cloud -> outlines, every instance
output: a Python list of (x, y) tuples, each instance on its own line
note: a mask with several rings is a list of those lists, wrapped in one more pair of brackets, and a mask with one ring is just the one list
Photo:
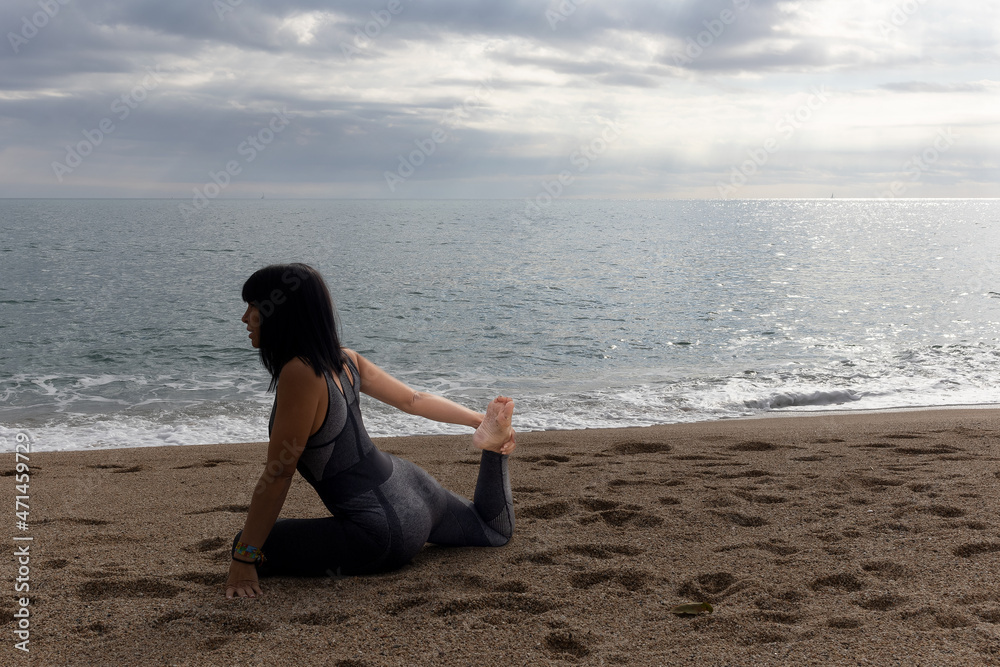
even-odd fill
[(885, 90), (908, 93), (981, 93), (988, 92), (996, 87), (995, 83), (980, 82), (940, 83), (910, 81), (906, 82), (897, 82), (882, 84), (879, 87)]
[[(518, 197), (531, 195), (609, 120), (627, 127), (613, 147), (591, 163), (569, 195), (714, 196), (714, 183), (772, 134), (781, 117), (799, 108), (817, 85), (833, 90), (832, 101), (813, 113), (743, 190), (803, 192), (802, 180), (828, 178), (866, 188), (876, 178), (864, 164), (879, 164), (885, 179), (894, 175), (896, 155), (919, 149), (929, 129), (950, 126), (970, 128), (948, 154), (965, 190), (996, 194), (990, 155), (1000, 149), (1000, 137), (989, 110), (997, 106), (998, 87), (990, 77), (1000, 56), (999, 37), (987, 27), (999, 11), (983, 4), (956, 0), (944, 8), (917, 2), (909, 13), (893, 5), (849, 0), (596, 1), (374, 0), (359, 2), (232, 0), (69, 0), (15, 49), (7, 37), (0, 54), (0, 195), (75, 196), (189, 193), (234, 156), (242, 142), (266, 126), (275, 109), (287, 109), (292, 122), (228, 187), (224, 196), (250, 196), (264, 188), (292, 196), (456, 196), (473, 193)], [(397, 191), (387, 189), (385, 176), (439, 128), (447, 135)], [(107, 118), (116, 126), (78, 167), (59, 182), (52, 168)], [(0, 33), (17, 35), (39, 10), (38, 0), (11, 0), (0, 7)], [(163, 74), (155, 87), (141, 91), (149, 67)], [(127, 117), (112, 107), (129, 100)], [(489, 95), (476, 94), (488, 80)], [(461, 109), (447, 124), (444, 115)]]

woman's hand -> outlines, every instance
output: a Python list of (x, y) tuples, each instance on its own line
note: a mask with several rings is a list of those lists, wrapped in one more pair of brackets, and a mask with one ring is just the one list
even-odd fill
[(245, 563), (234, 560), (231, 563), (226, 591), (226, 598), (241, 597), (255, 597), (262, 594), (259, 584), (255, 565), (251, 563)]

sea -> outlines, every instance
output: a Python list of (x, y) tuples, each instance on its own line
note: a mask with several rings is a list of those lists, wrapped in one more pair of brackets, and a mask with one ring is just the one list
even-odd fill
[[(523, 200), (213, 200), (195, 216), (181, 211), (182, 200), (0, 199), (0, 447), (9, 452), (18, 438), (30, 438), (34, 452), (263, 441), (273, 394), (242, 322), (241, 284), (254, 270), (271, 263), (304, 261), (324, 274), (337, 305), (342, 341), (415, 389), (434, 392), (480, 411), (498, 393), (515, 397), (518, 431), (637, 426), (819, 411), (1000, 404), (1000, 200), (556, 200), (527, 214)], [(400, 413), (368, 397), (362, 401), (369, 433), (379, 436), (469, 432)]]

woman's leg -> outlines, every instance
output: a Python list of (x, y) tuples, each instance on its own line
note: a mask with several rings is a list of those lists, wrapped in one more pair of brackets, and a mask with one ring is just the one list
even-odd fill
[[(262, 548), (266, 562), (257, 568), (259, 576), (333, 576), (365, 574), (385, 569), (386, 542), (375, 538), (356, 524), (338, 517), (326, 517), (310, 519), (280, 519), (276, 521)], [(242, 532), (233, 540), (234, 547)]]
[(471, 502), (449, 491), (440, 489), (445, 495), (445, 510), (437, 516), (428, 541), (439, 545), (458, 546), (501, 546), (510, 540), (514, 527), (514, 515), (508, 469), (508, 456), (499, 452), (512, 450), (514, 438), (511, 423), (514, 405), (511, 399), (498, 398), (488, 405), (486, 417), (474, 435), (473, 443), (483, 450), (474, 498)]
[(479, 474), (473, 502), (442, 488), (441, 492), (444, 496), (444, 509), (437, 517), (428, 539), (432, 543), (444, 546), (501, 546), (507, 543), (513, 534), (514, 517), (507, 461), (508, 457), (491, 451), (483, 451)]

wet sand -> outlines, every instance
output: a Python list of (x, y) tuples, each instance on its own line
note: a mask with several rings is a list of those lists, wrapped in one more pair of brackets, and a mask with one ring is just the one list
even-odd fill
[[(511, 544), (499, 549), (446, 549), (429, 546), (403, 570), (365, 578), (263, 579), (264, 598), (226, 601), (224, 593), (231, 537), (241, 528), (251, 493), (264, 464), (262, 443), (32, 454), (31, 459), (31, 531), (31, 552), (31, 664), (322, 665), (629, 665), (1000, 664), (1000, 499), (1000, 410), (980, 409), (809, 416), (606, 430), (523, 433), (510, 465), (517, 525)], [(378, 447), (421, 464), (449, 488), (471, 495), (479, 460), (468, 436), (377, 439)], [(281, 516), (306, 517), (326, 514), (314, 491), (297, 475)], [(674, 605), (697, 600), (714, 604), (713, 614), (679, 618), (668, 612)], [(8, 633), (3, 664), (27, 664)], [(15, 495), (12, 454), (2, 479), (9, 497)], [(8, 619), (16, 608), (12, 593), (0, 602)], [(17, 559), (7, 556), (9, 582)]]

